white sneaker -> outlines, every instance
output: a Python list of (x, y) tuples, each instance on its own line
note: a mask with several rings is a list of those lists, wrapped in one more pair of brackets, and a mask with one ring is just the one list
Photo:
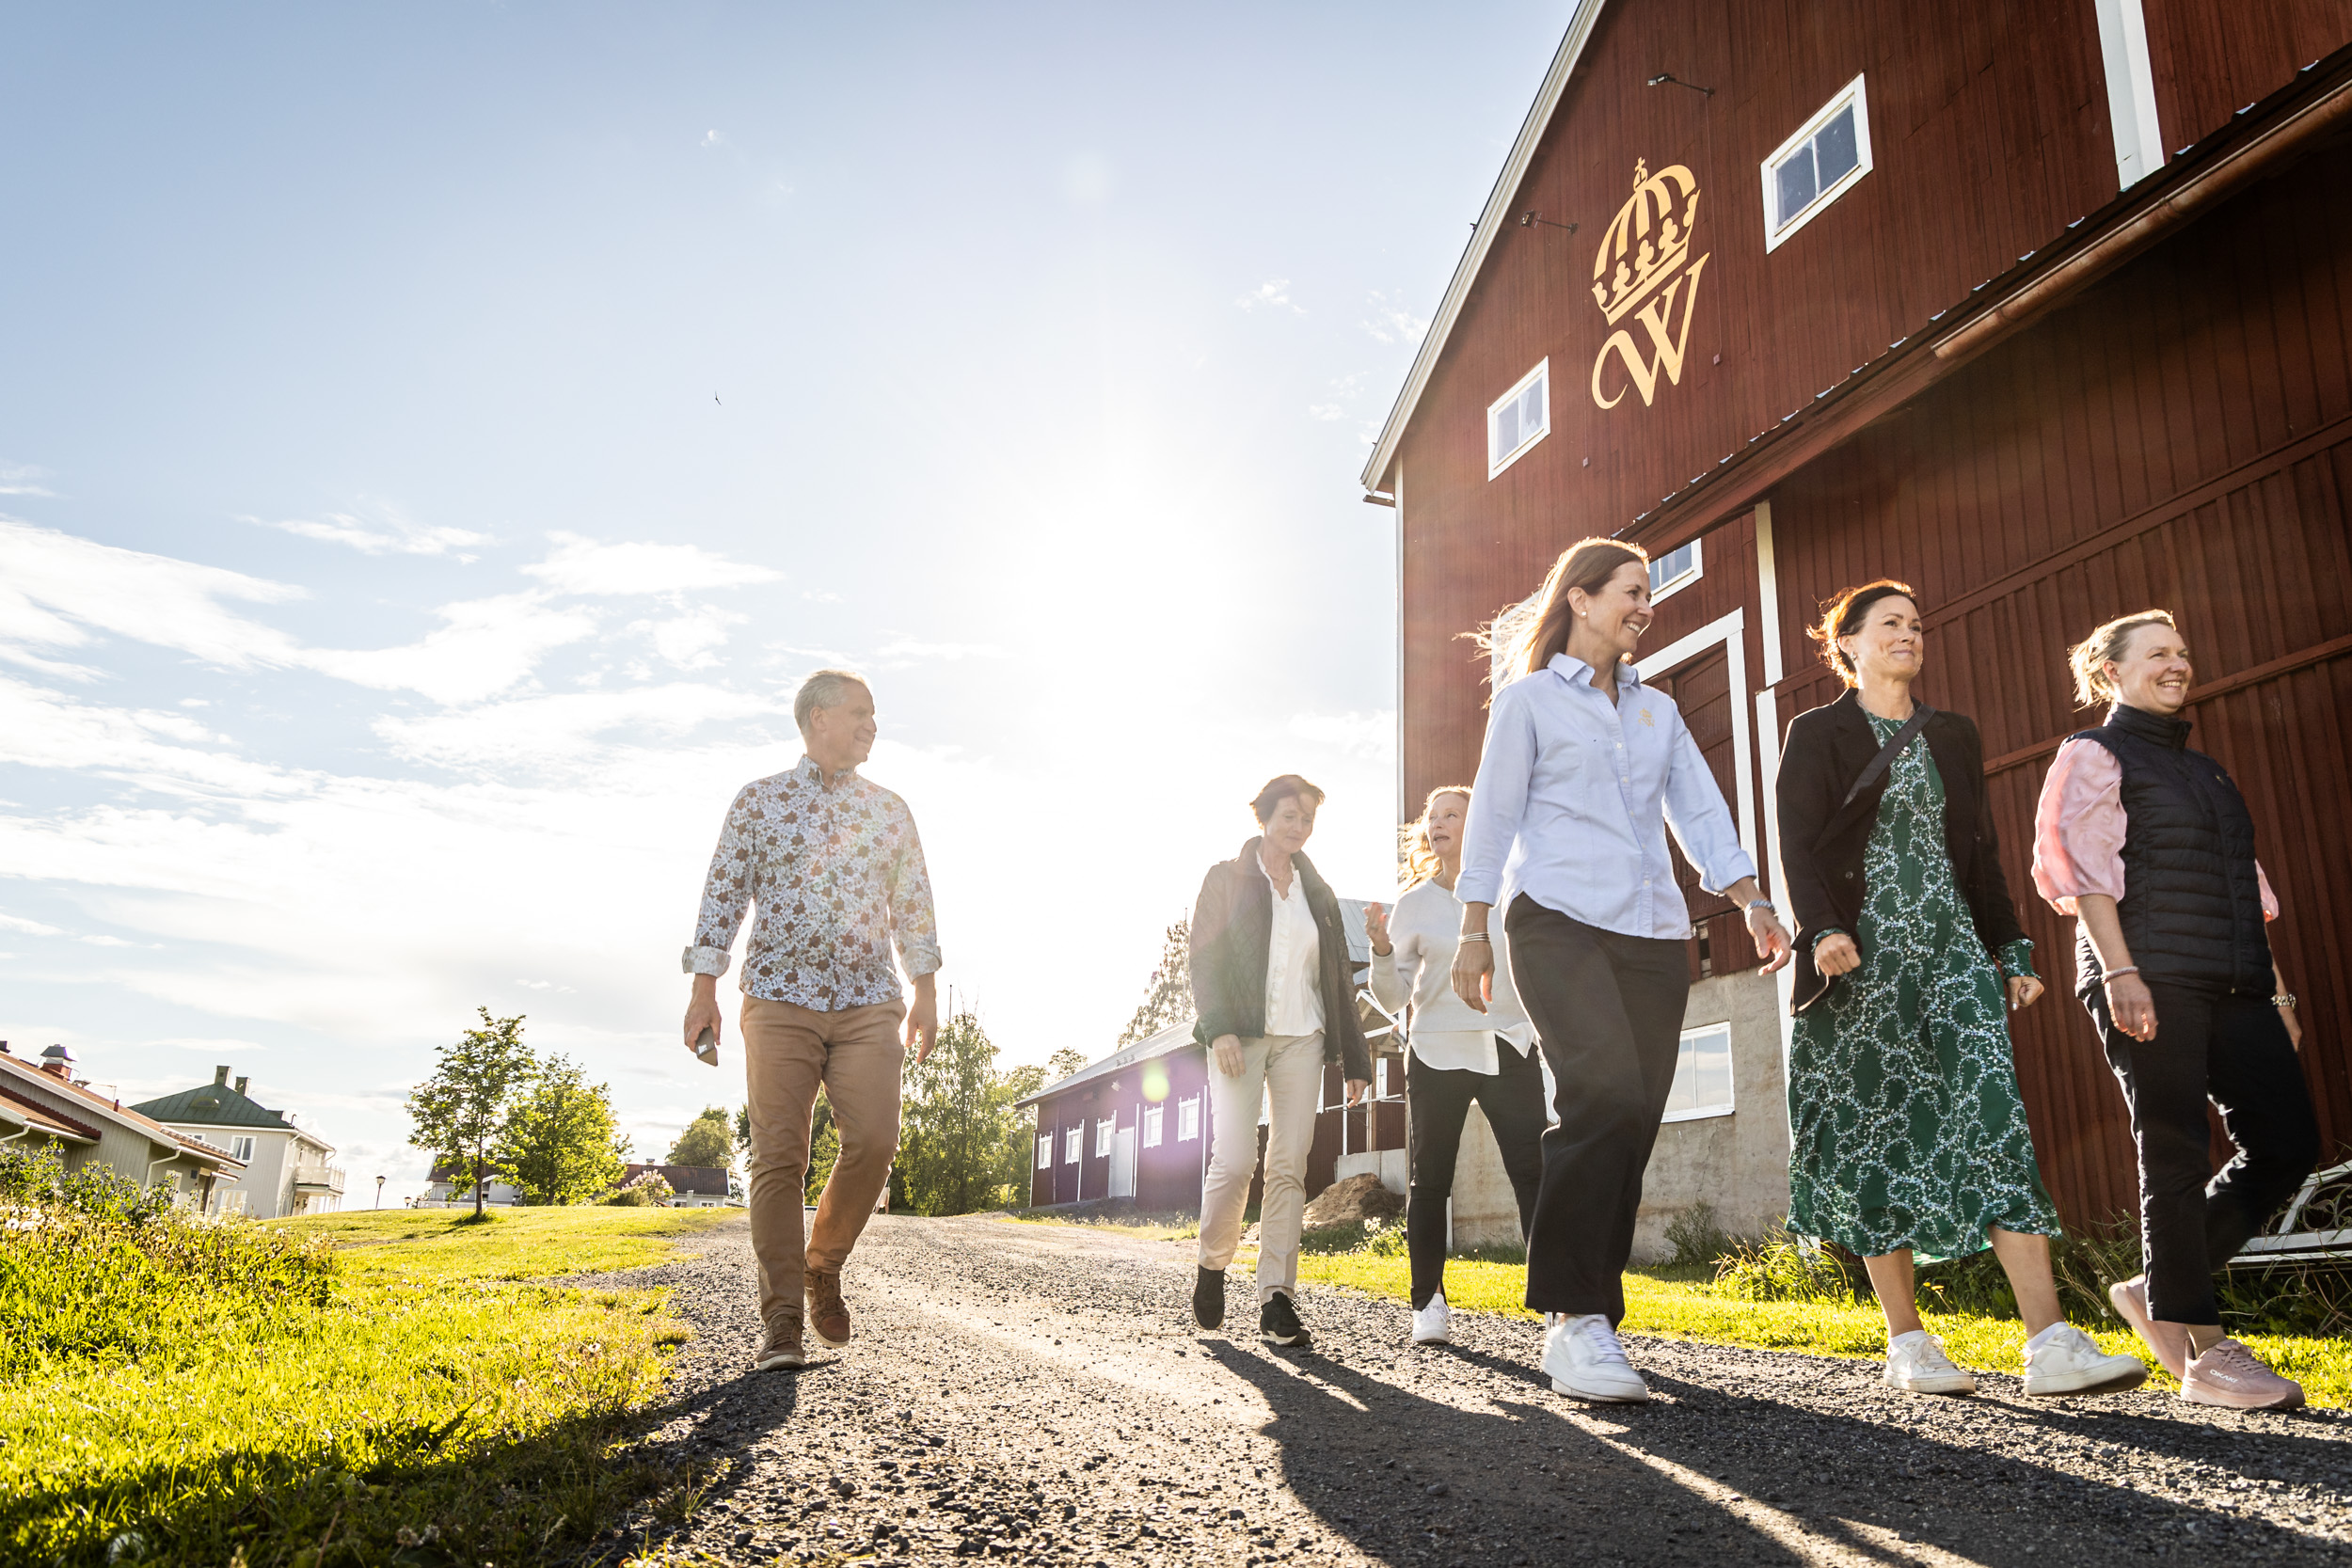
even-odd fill
[(1955, 1367), (1947, 1357), (1939, 1341), (1922, 1328), (1892, 1338), (1883, 1377), (1885, 1384), (1910, 1393), (1947, 1395), (1973, 1394), (1977, 1388), (1972, 1373)]
[(1547, 1332), (1541, 1365), (1555, 1392), (1595, 1402), (1645, 1402), (1650, 1395), (1645, 1384), (1630, 1367), (1622, 1347), (1603, 1314), (1561, 1317)]
[(1413, 1312), (1411, 1341), (1416, 1344), (1438, 1344), (1450, 1343), (1450, 1313), (1444, 1298), (1441, 1292), (1433, 1295), (1425, 1307)]
[(2147, 1380), (2147, 1367), (2132, 1354), (2105, 1354), (2086, 1333), (2072, 1325), (2061, 1323), (2048, 1329), (2026, 1345), (2025, 1392), (2031, 1397), (2054, 1397), (2073, 1394), (2114, 1392), (2137, 1387)]

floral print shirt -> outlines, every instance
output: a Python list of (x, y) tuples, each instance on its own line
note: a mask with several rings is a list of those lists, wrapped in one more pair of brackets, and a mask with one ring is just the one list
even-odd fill
[(899, 796), (850, 772), (827, 787), (818, 764), (804, 756), (793, 769), (746, 784), (730, 806), (711, 862), (691, 946), (682, 956), (687, 974), (724, 974), (731, 946), (751, 905), (757, 908), (739, 985), (745, 994), (826, 1012), (894, 1001), (901, 994), (891, 948), (910, 977), (933, 973), (941, 967), (931, 891), (913, 816)]

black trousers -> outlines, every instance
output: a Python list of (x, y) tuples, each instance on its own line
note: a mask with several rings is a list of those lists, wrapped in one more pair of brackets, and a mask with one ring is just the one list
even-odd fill
[(1613, 1327), (1625, 1313), (1621, 1275), (1629, 1256), (1645, 1170), (1671, 1089), (1690, 984), (1686, 945), (1683, 942), (1621, 935), (1587, 926), (1520, 895), (1506, 911), (1505, 927), (1516, 986), (1555, 1077), (1558, 1124), (1543, 1133), (1543, 1174), (1529, 1234), (1527, 1306), (1535, 1311), (1606, 1315)]
[[(2298, 1055), (2268, 997), (2233, 994), (2145, 977), (2154, 1003), (2156, 1035), (2145, 1043), (2115, 1030), (2103, 989), (2085, 1001), (2128, 1103), (2138, 1159), (2142, 1234), (2150, 1312), (2158, 1321), (2195, 1324), (2219, 1322), (2212, 1277), (2314, 1168), (2319, 1153), (2318, 1127)], [(2207, 1100), (2217, 1109), (2237, 1152), (2212, 1179)]]
[(1497, 1038), (1498, 1073), (1431, 1068), (1416, 1055), (1408, 1060), (1406, 1089), (1410, 1173), (1406, 1232), (1411, 1270), (1412, 1306), (1419, 1311), (1441, 1289), (1448, 1237), (1448, 1209), (1467, 1113), (1473, 1100), (1480, 1104), (1495, 1136), (1517, 1199), (1523, 1239), (1532, 1224), (1543, 1161), (1540, 1141), (1546, 1126), (1541, 1066), (1534, 1052), (1522, 1053), (1506, 1041)]

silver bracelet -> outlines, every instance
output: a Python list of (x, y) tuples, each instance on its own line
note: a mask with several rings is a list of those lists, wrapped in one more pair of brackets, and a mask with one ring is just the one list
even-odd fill
[(1491, 945), (1491, 939), (1489, 933), (1485, 931), (1460, 933), (1457, 940), (1461, 942), (1483, 942)]
[(2114, 978), (2129, 974), (2136, 974), (2141, 973), (2137, 965), (2121, 967), (2106, 972), (2102, 978), (2102, 985)]

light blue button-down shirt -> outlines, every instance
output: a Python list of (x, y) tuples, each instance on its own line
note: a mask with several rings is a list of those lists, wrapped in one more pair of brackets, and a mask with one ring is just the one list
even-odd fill
[(1688, 908), (1677, 883), (1664, 834), (1668, 825), (1709, 892), (1719, 892), (1757, 872), (1709, 769), (1672, 700), (1624, 669), (1616, 705), (1591, 684), (1591, 666), (1562, 653), (1543, 670), (1504, 687), (1493, 699), (1465, 832), (1464, 859), (1455, 892), (1463, 902), (1502, 903), (1505, 888), (1594, 927), (1639, 937), (1682, 940), (1692, 931)]

